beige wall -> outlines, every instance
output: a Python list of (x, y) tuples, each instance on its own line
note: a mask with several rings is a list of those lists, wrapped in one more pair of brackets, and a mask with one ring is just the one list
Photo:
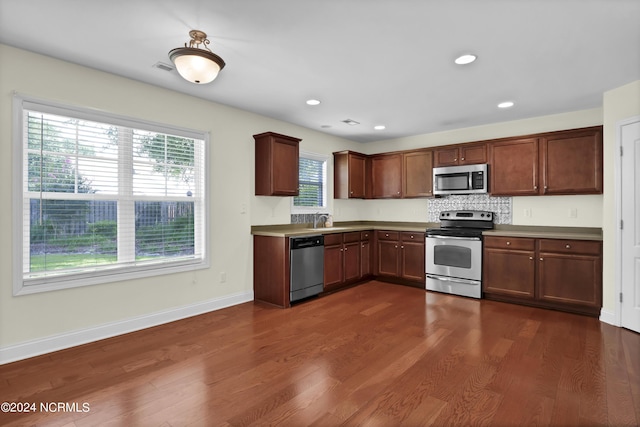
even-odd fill
[[(140, 279), (16, 297), (12, 297), (12, 244), (10, 240), (12, 215), (8, 208), (0, 211), (0, 348), (49, 337), (192, 305), (229, 295), (250, 293), (252, 289), (252, 248), (250, 232), (251, 225), (288, 223), (290, 219), (290, 198), (253, 196), (253, 134), (272, 131), (302, 138), (301, 149), (329, 155), (334, 151), (348, 149), (370, 153), (454, 143), (601, 124), (603, 112), (597, 109), (425, 135), (363, 145), (257, 115), (47, 57), (0, 45), (0, 200), (6, 207), (11, 203), (12, 191), (11, 136), (12, 92), (62, 103), (100, 109), (114, 113), (211, 132), (211, 233), (212, 266), (208, 269), (156, 278)], [(332, 169), (329, 169), (329, 207), (338, 221), (364, 219), (426, 221), (427, 200), (332, 200)], [(578, 207), (579, 224), (564, 220), (563, 225), (602, 226), (602, 196), (575, 196), (575, 198), (524, 198), (514, 201), (514, 211), (530, 207), (535, 215), (526, 220), (541, 225), (552, 223), (570, 207)], [(623, 88), (605, 96), (605, 105), (622, 106), (633, 92)], [(225, 271), (227, 283), (220, 283), (220, 274)], [(514, 221), (526, 223), (515, 211)], [(605, 297), (609, 308), (612, 295)], [(538, 210), (547, 214), (536, 217)], [(616, 117), (626, 114), (615, 112)]]
[[(292, 135), (303, 139), (301, 147), (327, 153), (350, 147), (351, 142), (200, 99), (6, 46), (0, 44), (0, 202), (5, 208), (0, 210), (0, 348), (15, 344), (85, 329), (213, 300), (225, 296), (252, 292), (252, 244), (250, 229), (252, 224), (289, 222), (289, 198), (254, 197), (253, 182), (254, 134), (271, 131)], [(98, 109), (117, 114), (211, 132), (210, 232), (212, 263), (210, 269), (159, 277), (127, 281), (14, 297), (12, 293), (12, 213), (10, 208), (12, 197), (12, 91), (41, 99)], [(226, 272), (226, 283), (220, 283), (220, 274)], [(243, 206), (247, 207), (245, 214), (241, 213)]]

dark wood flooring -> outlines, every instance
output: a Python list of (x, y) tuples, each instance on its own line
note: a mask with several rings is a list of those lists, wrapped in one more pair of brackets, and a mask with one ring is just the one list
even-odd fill
[[(312, 299), (286, 310), (250, 303), (0, 367), (0, 401), (37, 405), (33, 413), (0, 413), (0, 425), (93, 426), (237, 426), (260, 425), (305, 426), (369, 425), (374, 426), (474, 425), (635, 426), (640, 425), (640, 334), (601, 323), (594, 318), (554, 311), (432, 293), (418, 289), (374, 281), (321, 298)], [(54, 411), (42, 411), (41, 402)]]

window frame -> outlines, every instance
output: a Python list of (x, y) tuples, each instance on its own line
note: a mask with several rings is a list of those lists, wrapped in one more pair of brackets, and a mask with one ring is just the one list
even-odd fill
[[(101, 110), (59, 103), (14, 93), (13, 98), (12, 138), (13, 142), (13, 213), (13, 295), (16, 296), (135, 279), (210, 268), (209, 218), (210, 214), (210, 162), (209, 158), (210, 132), (184, 128), (111, 113)], [(89, 271), (48, 276), (45, 280), (26, 278), (23, 272), (23, 264), (25, 260), (25, 251), (30, 252), (30, 245), (25, 246), (24, 236), (25, 228), (25, 211), (29, 204), (24, 202), (24, 182), (25, 176), (24, 151), (27, 143), (23, 125), (25, 110), (34, 110), (47, 114), (55, 114), (83, 120), (100, 122), (112, 125), (147, 130), (160, 133), (201, 140), (204, 163), (202, 167), (203, 200), (201, 204), (204, 211), (198, 225), (194, 231), (194, 238), (200, 240), (202, 257), (172, 261), (161, 261), (132, 266), (116, 264), (102, 268), (98, 271)]]
[(295, 206), (295, 196), (291, 198), (291, 214), (307, 214), (320, 212), (321, 213), (328, 213), (329, 208), (328, 205), (328, 183), (327, 179), (328, 175), (328, 166), (329, 156), (323, 154), (305, 151), (299, 151), (299, 159), (304, 159), (302, 158), (323, 162), (323, 196), (322, 194), (323, 202), (323, 206)]

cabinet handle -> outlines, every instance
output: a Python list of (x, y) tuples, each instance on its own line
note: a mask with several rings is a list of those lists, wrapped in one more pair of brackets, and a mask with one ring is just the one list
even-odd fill
[(530, 256), (529, 259), (532, 260), (533, 260), (533, 257)]
[(457, 162), (459, 160), (456, 158), (454, 158), (454, 162)]
[(401, 249), (404, 249), (404, 246), (401, 246)]
[(565, 247), (568, 249), (572, 248), (571, 247), (570, 244), (567, 244)]
[(410, 238), (413, 239), (414, 239), (414, 235), (411, 235)]
[(366, 247), (364, 246), (366, 245), (362, 244), (362, 248)]
[(461, 161), (464, 161), (466, 159), (463, 157), (462, 156)]
[(509, 242), (508, 240), (506, 243), (507, 246), (510, 246), (511, 244), (510, 240)]
[(548, 188), (549, 187), (545, 185), (544, 188), (544, 190), (547, 190)]
[(400, 191), (398, 191), (397, 193), (399, 196), (400, 192)]
[(353, 194), (353, 191), (350, 191), (350, 194)]
[(534, 190), (538, 190), (538, 186), (537, 185), (533, 187)]
[(542, 256), (541, 258), (539, 258), (540, 261), (544, 261), (543, 260)]
[(345, 250), (341, 248), (340, 250), (341, 252)]
[(389, 234), (387, 233), (386, 232), (385, 237), (389, 237)]
[(348, 249), (349, 248), (344, 248), (345, 253)]
[(398, 247), (396, 244), (395, 246), (396, 250)]

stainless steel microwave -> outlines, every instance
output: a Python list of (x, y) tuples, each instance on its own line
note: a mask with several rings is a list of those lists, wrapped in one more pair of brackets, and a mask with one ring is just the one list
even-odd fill
[(433, 168), (433, 175), (434, 195), (472, 194), (477, 194), (488, 193), (488, 164), (478, 164), (476, 165), (468, 165)]

